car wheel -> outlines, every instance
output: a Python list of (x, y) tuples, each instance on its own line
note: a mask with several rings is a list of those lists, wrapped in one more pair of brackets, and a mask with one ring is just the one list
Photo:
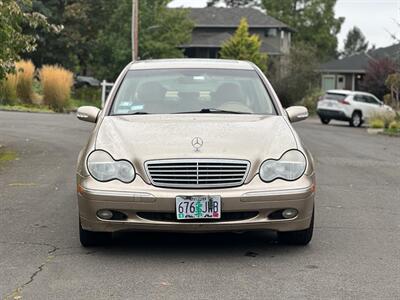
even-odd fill
[(361, 113), (359, 112), (354, 112), (351, 118), (350, 122), (350, 126), (355, 127), (360, 127), (362, 123)]
[(321, 123), (324, 124), (329, 124), (330, 120), (329, 118), (320, 117)]
[(296, 231), (282, 232), (278, 232), (278, 239), (280, 243), (282, 243), (292, 245), (307, 245), (311, 240), (313, 235), (314, 223), (314, 210), (313, 212), (310, 225), (307, 229)]
[(101, 246), (110, 243), (112, 238), (112, 233), (110, 232), (94, 232), (83, 229), (81, 225), (81, 222), (79, 220), (79, 232), (80, 242), (83, 247)]

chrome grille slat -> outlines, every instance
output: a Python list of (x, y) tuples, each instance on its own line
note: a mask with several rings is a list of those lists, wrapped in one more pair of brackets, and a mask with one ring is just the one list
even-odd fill
[(148, 176), (153, 185), (161, 187), (190, 188), (206, 188), (208, 187), (217, 188), (238, 186), (243, 184), (249, 170), (250, 164), (247, 160), (212, 159), (173, 159), (171, 160), (154, 160), (145, 162), (145, 168)]

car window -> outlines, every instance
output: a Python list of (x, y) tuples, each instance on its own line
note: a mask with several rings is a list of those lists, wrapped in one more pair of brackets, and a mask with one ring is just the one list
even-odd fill
[(333, 93), (329, 92), (324, 95), (323, 99), (332, 100), (343, 101), (341, 100), (347, 99), (345, 98), (349, 95), (338, 93)]
[(378, 100), (371, 96), (364, 96), (366, 97), (369, 104), (379, 105), (380, 104)]
[(112, 106), (111, 114), (122, 114), (155, 113), (159, 114), (192, 112), (207, 109), (214, 109), (253, 114), (276, 114), (273, 103), (265, 87), (257, 73), (252, 70), (193, 69), (159, 69), (157, 70), (132, 70), (127, 73), (118, 91)]
[(366, 101), (366, 100), (363, 95), (356, 94), (356, 96), (355, 94), (353, 98), (354, 100), (355, 101), (365, 103)]

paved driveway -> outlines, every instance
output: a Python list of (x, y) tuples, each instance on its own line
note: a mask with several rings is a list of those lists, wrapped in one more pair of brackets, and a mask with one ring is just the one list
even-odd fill
[(0, 112), (0, 143), (16, 151), (18, 160), (0, 165), (0, 298), (34, 299), (279, 299), (295, 297), (313, 299), (399, 299), (400, 288), (400, 139), (381, 136), (369, 136), (364, 129), (349, 128), (340, 124), (324, 126), (314, 119), (296, 125), (297, 130), (316, 158), (318, 177), (317, 212), (315, 237), (309, 247), (292, 247), (276, 244), (273, 233), (215, 234), (197, 235), (142, 233), (118, 235), (113, 247), (86, 249), (79, 246), (77, 224), (77, 210), (74, 181), (74, 165), (79, 150), (85, 143), (91, 128), (90, 124), (80, 122), (71, 115), (30, 114)]

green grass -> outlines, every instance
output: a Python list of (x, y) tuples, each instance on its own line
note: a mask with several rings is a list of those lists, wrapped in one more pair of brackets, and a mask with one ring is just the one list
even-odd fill
[(27, 104), (17, 104), (15, 105), (0, 105), (0, 110), (10, 111), (27, 112), (41, 112), (51, 113), (55, 112), (48, 107), (43, 105)]
[(0, 163), (10, 161), (16, 160), (17, 156), (16, 152), (12, 151), (2, 151), (0, 147)]
[(101, 106), (101, 100), (94, 100), (96, 101), (91, 100), (73, 99), (74, 98), (70, 99), (69, 104), (70, 108), (74, 109), (74, 108), (76, 109), (82, 106), (94, 106), (100, 108)]
[(400, 137), (400, 129), (385, 129), (383, 133), (383, 134), (396, 137)]

